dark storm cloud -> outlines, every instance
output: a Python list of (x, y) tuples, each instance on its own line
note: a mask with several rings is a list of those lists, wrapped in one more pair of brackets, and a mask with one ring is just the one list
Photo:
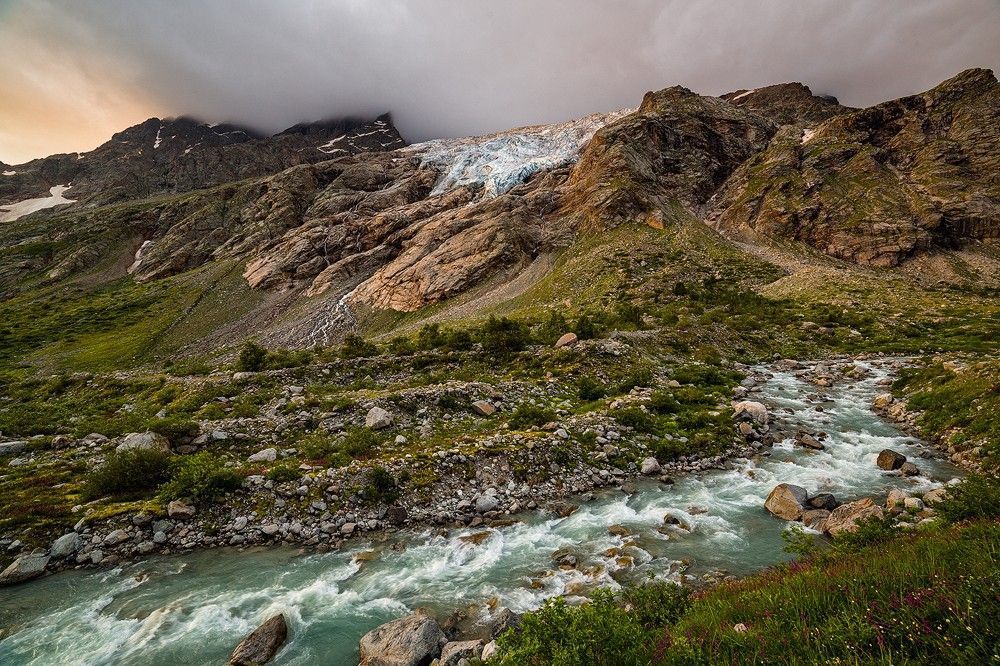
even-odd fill
[(4, 33), (17, 37), (20, 51), (43, 50), (27, 66), (41, 68), (56, 62), (74, 89), (104, 86), (107, 103), (153, 109), (161, 115), (186, 113), (212, 120), (230, 119), (273, 131), (304, 119), (392, 111), (403, 133), (411, 140), (486, 132), (521, 124), (552, 121), (637, 104), (645, 90), (679, 84), (710, 94), (792, 80), (804, 81), (817, 92), (835, 94), (846, 104), (864, 105), (925, 89), (969, 66), (1000, 66), (1000, 3), (996, 0), (756, 0), (703, 2), (695, 0), (519, 0), (488, 2), (469, 0), (275, 1), (266, 0), (77, 0), (14, 2), (0, 22), (0, 77), (13, 76), (11, 56), (3, 50)]

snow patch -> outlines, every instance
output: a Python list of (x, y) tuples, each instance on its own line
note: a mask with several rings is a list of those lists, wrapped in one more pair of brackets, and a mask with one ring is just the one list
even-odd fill
[(4, 176), (13, 176), (17, 174), (17, 172), (12, 170), (8, 171), (4, 171), (2, 172)]
[(50, 196), (24, 200), (14, 204), (0, 206), (0, 223), (13, 221), (19, 218), (32, 213), (64, 204), (73, 203), (77, 200), (66, 199), (61, 195), (72, 187), (68, 185), (58, 185), (50, 188)]
[(623, 109), (605, 114), (594, 114), (565, 123), (523, 127), (495, 134), (468, 138), (433, 140), (403, 148), (402, 152), (420, 157), (422, 166), (437, 169), (441, 174), (431, 194), (437, 195), (457, 187), (478, 184), (484, 186), (484, 198), (495, 197), (526, 181), (535, 173), (561, 167), (576, 162), (582, 149), (598, 129), (631, 113), (635, 109)]
[(758, 89), (753, 89), (742, 93), (730, 99), (730, 101), (735, 101), (748, 96), (756, 92)]
[(140, 266), (143, 256), (152, 244), (152, 240), (145, 240), (137, 250), (134, 256), (134, 261), (127, 270), (127, 273), (131, 274)]
[(800, 143), (804, 144), (808, 142), (813, 138), (816, 133), (816, 129), (805, 129), (803, 131)]
[(157, 132), (153, 147), (154, 149), (158, 149), (162, 142), (161, 136), (162, 128), (162, 123)]

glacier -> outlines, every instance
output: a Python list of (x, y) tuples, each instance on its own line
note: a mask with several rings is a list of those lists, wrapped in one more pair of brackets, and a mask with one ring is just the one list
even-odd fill
[(621, 109), (613, 112), (592, 114), (582, 118), (562, 123), (522, 127), (494, 134), (453, 139), (438, 139), (411, 145), (400, 151), (420, 158), (422, 166), (434, 168), (442, 173), (430, 194), (438, 195), (460, 186), (480, 184), (483, 188), (483, 199), (495, 197), (526, 181), (535, 173), (561, 167), (576, 162), (582, 149), (598, 129), (635, 111), (635, 109)]

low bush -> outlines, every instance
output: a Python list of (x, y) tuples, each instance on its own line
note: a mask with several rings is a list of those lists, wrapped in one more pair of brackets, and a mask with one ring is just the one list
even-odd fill
[(184, 438), (197, 436), (201, 428), (198, 423), (193, 420), (175, 417), (153, 420), (149, 425), (149, 430), (165, 437), (174, 445)]
[(655, 433), (659, 430), (656, 418), (648, 412), (638, 407), (628, 407), (615, 410), (611, 414), (621, 425), (633, 428), (638, 432), (649, 433)]
[(586, 376), (577, 381), (577, 385), (579, 398), (587, 402), (601, 399), (607, 395), (607, 390), (604, 385), (588, 376)]
[(170, 478), (170, 454), (162, 451), (142, 448), (110, 453), (103, 464), (90, 471), (85, 478), (83, 492), (84, 498), (91, 499), (110, 495), (117, 497), (139, 495), (151, 492)]
[(513, 411), (509, 420), (509, 425), (512, 430), (523, 430), (533, 426), (541, 426), (556, 419), (555, 412), (550, 409), (529, 403), (521, 403)]
[(237, 371), (252, 372), (256, 372), (264, 369), (265, 362), (267, 354), (267, 350), (258, 344), (252, 341), (247, 341), (241, 349), (236, 365)]
[(485, 352), (505, 356), (524, 350), (531, 341), (530, 331), (526, 325), (520, 322), (504, 317), (499, 318), (491, 316), (482, 326), (477, 335)]
[(270, 468), (264, 477), (276, 483), (282, 483), (296, 480), (301, 477), (301, 473), (293, 464), (283, 464)]
[(981, 519), (988, 519), (995, 520), (1000, 518), (1000, 480), (995, 476), (978, 474), (974, 474), (965, 478), (962, 483), (948, 487), (948, 497), (934, 508), (947, 520), (953, 522)]
[(217, 456), (208, 452), (202, 452), (189, 456), (181, 457), (171, 462), (172, 478), (160, 488), (160, 497), (166, 501), (181, 499), (189, 499), (195, 501), (212, 501), (240, 487), (242, 483), (242, 476), (233, 469), (225, 467), (223, 461)]
[(400, 495), (395, 479), (389, 471), (381, 467), (373, 467), (365, 474), (365, 483), (361, 490), (362, 499), (371, 504), (378, 503), (393, 503)]

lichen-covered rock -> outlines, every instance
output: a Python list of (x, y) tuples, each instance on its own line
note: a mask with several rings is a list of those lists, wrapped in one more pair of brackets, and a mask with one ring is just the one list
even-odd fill
[(121, 452), (140, 449), (144, 450), (161, 451), (159, 452), (170, 453), (170, 443), (165, 437), (157, 433), (151, 432), (146, 432), (142, 433), (133, 433), (127, 434), (123, 440), (116, 448), (116, 452)]

